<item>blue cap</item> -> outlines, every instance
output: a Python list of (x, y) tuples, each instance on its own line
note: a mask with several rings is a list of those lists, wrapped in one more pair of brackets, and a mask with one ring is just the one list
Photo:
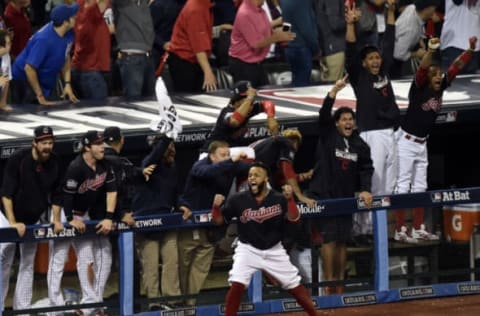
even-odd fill
[(51, 12), (50, 17), (54, 24), (58, 25), (63, 23), (63, 21), (67, 20), (73, 16), (77, 14), (79, 7), (78, 3), (75, 3), (69, 6), (65, 4), (61, 4), (57, 5), (53, 8)]

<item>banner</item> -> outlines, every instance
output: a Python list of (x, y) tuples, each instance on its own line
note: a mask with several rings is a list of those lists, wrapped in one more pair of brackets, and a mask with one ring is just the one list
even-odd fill
[(151, 121), (150, 125), (150, 129), (159, 133), (164, 134), (173, 139), (176, 139), (178, 135), (182, 132), (182, 127), (180, 119), (176, 110), (168, 94), (168, 92), (162, 78), (158, 76), (155, 89), (156, 93), (157, 101), (159, 105), (159, 116)]

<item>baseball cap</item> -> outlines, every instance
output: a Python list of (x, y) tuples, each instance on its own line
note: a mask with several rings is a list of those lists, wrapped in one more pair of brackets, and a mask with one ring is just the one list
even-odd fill
[(62, 24), (62, 22), (77, 14), (79, 7), (78, 3), (73, 3), (72, 5), (60, 4), (56, 5), (52, 10), (50, 16), (50, 17), (53, 22), (53, 23), (57, 25)]
[(103, 136), (106, 142), (112, 142), (119, 141), (121, 138), (122, 137), (120, 128), (115, 126), (111, 126), (104, 129)]
[(252, 87), (250, 81), (243, 80), (236, 83), (235, 84), (232, 90), (233, 96), (231, 97), (231, 101), (234, 102), (239, 100), (247, 96), (247, 93), (248, 89)]
[(50, 126), (42, 125), (40, 126), (39, 126), (34, 129), (34, 133), (35, 141), (44, 140), (42, 139), (50, 138), (54, 138), (53, 131), (53, 130)]
[(104, 139), (103, 135), (101, 132), (94, 130), (90, 130), (86, 132), (82, 138), (81, 142), (83, 146), (89, 146), (93, 144), (99, 144), (103, 143)]

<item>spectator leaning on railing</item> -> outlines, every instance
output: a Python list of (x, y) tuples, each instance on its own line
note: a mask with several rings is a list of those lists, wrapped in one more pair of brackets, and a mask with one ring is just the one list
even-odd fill
[(12, 67), (13, 83), (13, 103), (26, 103), (37, 102), (42, 105), (52, 105), (55, 103), (46, 98), (51, 95), (56, 86), (58, 74), (62, 73), (64, 84), (63, 95), (73, 102), (77, 102), (78, 100), (73, 91), (71, 85), (71, 64), (70, 55), (74, 37), (73, 30), (75, 23), (75, 19), (78, 9), (78, 4), (75, 3), (70, 6), (62, 4), (56, 6), (51, 12), (51, 22), (46, 25), (34, 34), (20, 54), (16, 58)]

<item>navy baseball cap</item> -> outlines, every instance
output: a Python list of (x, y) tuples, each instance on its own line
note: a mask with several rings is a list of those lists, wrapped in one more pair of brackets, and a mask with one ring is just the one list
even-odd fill
[(115, 142), (120, 140), (122, 136), (120, 128), (115, 126), (111, 126), (104, 129), (103, 136), (106, 142)]
[(42, 125), (37, 127), (34, 130), (34, 135), (35, 141), (39, 141), (48, 138), (54, 138), (53, 130), (50, 126)]
[(97, 145), (103, 143), (104, 140), (103, 133), (100, 132), (95, 130), (89, 130), (83, 136), (81, 141), (83, 146)]
[(239, 100), (247, 96), (247, 93), (248, 89), (252, 87), (250, 81), (243, 80), (236, 83), (235, 84), (232, 90), (233, 95), (231, 98), (231, 102), (234, 102)]
[(60, 4), (56, 5), (52, 10), (50, 16), (50, 17), (54, 24), (59, 25), (63, 23), (63, 21), (67, 20), (73, 16), (77, 14), (79, 7), (78, 3), (73, 3), (72, 5)]

